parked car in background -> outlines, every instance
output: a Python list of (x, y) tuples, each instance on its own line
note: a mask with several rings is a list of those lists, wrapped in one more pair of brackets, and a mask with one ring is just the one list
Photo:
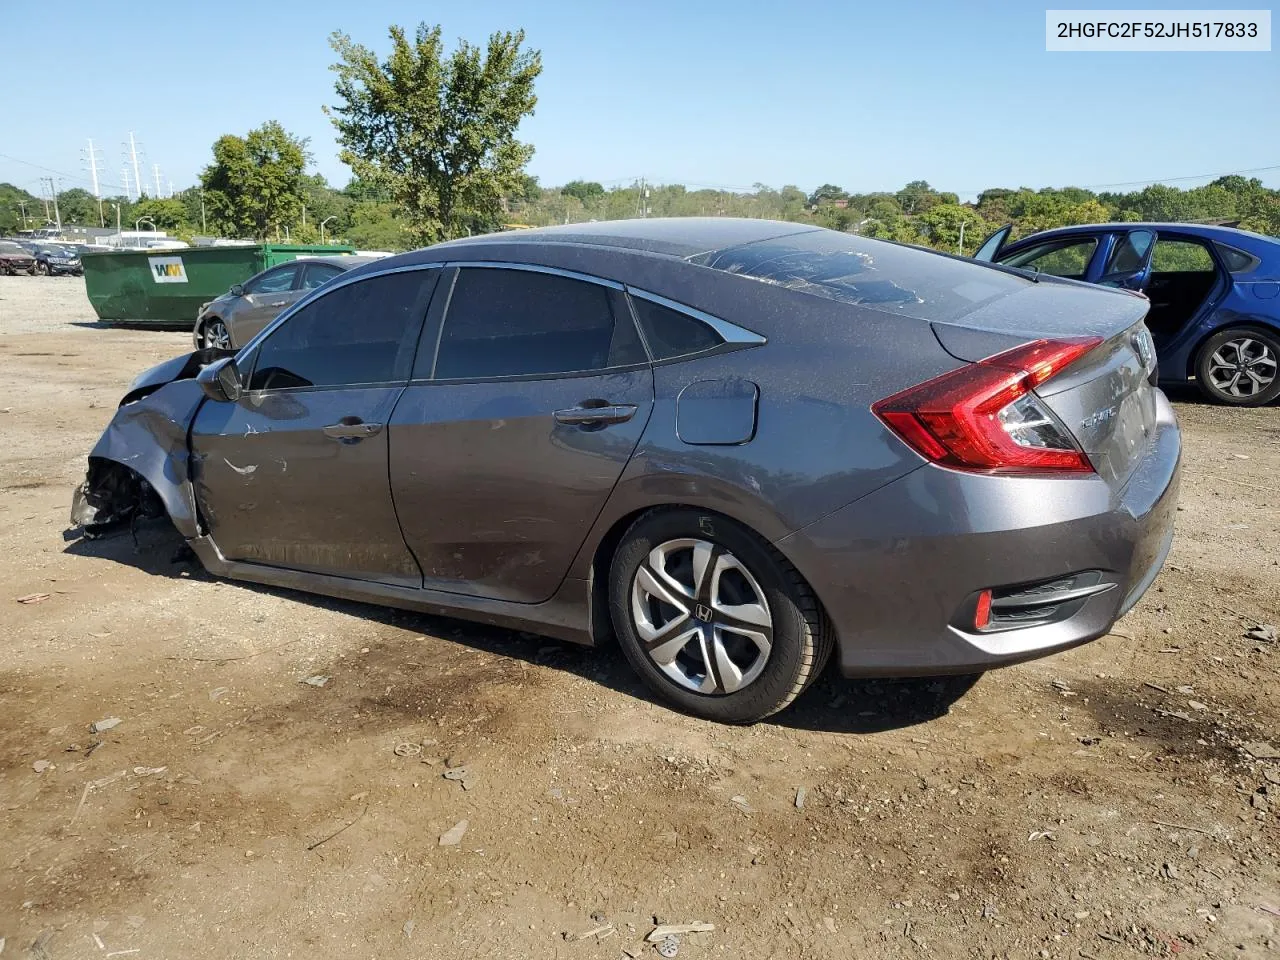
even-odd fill
[(1008, 245), (1009, 225), (988, 237), (975, 258), (1080, 281), (1142, 292), (1152, 303), (1146, 319), (1156, 347), (1161, 382), (1169, 384), (1194, 380), (1206, 396), (1218, 402), (1240, 406), (1262, 406), (1280, 395), (1280, 240), (1250, 232), (1216, 226), (1173, 223), (1114, 223), (1068, 227), (1037, 233)]
[(198, 350), (139, 375), (94, 450), (71, 517), (88, 531), (165, 511), (212, 574), (458, 616), (593, 645), (616, 635), (630, 663), (656, 693), (687, 711), (726, 722), (753, 722), (786, 707), (819, 675), (834, 647), (846, 676), (972, 673), (1053, 653), (1101, 636), (1150, 586), (1171, 546), (1181, 444), (1175, 415), (1156, 384), (1142, 298), (795, 223), (713, 218), (603, 222), (473, 237), (370, 263), (314, 289), (232, 356)]
[(78, 251), (72, 247), (54, 244), (38, 244), (34, 252), (37, 273), (48, 275), (83, 275), (83, 269)]
[(36, 270), (36, 262), (35, 257), (15, 241), (0, 240), (0, 272), (6, 275), (29, 274), (34, 274)]
[(254, 337), (282, 312), (312, 290), (345, 272), (367, 263), (376, 258), (365, 256), (331, 256), (299, 259), (270, 268), (231, 288), (227, 293), (204, 306), (197, 315), (193, 333), (196, 348), (238, 349)]

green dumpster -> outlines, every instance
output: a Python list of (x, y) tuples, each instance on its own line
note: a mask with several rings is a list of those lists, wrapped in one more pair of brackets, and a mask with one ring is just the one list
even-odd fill
[(85, 253), (82, 257), (87, 295), (100, 320), (178, 325), (192, 325), (201, 307), (262, 270), (293, 259), (354, 253), (350, 246), (288, 245), (260, 244), (256, 245), (195, 247), (176, 249)]

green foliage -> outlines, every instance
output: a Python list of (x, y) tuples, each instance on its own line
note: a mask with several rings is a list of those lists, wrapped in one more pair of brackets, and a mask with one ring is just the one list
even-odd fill
[(330, 41), (340, 60), (334, 67), (339, 104), (326, 110), (338, 132), (342, 158), (360, 178), (383, 186), (401, 209), (416, 240), (427, 242), (494, 228), (502, 224), (506, 197), (524, 190), (523, 171), (534, 148), (515, 139), (516, 127), (535, 107), (534, 82), (542, 70), (540, 52), (523, 48), (524, 31), (493, 33), (484, 51), (464, 41), (446, 56), (439, 28), (422, 23), (411, 41), (401, 26), (390, 27), (391, 53), (383, 63), (372, 50), (336, 31)]
[(265, 239), (299, 219), (303, 201), (303, 172), (308, 159), (307, 140), (292, 136), (277, 121), (269, 121), (243, 138), (230, 134), (220, 137), (213, 145), (214, 162), (200, 174), (209, 226), (227, 235)]
[(58, 210), (62, 223), (87, 226), (99, 226), (98, 203), (95, 197), (88, 191), (81, 188), (73, 188), (58, 193)]
[[(928, 244), (938, 249), (959, 253), (972, 253), (993, 228), (972, 208), (954, 203), (940, 203), (933, 206), (919, 219), (927, 231), (926, 238)], [(964, 244), (961, 250), (962, 226)]]
[(0, 234), (11, 234), (23, 228), (22, 211), (21, 203), (26, 205), (27, 227), (33, 227), (43, 225), (44, 213), (40, 200), (24, 190), (10, 183), (0, 183)]
[(560, 193), (576, 198), (585, 205), (604, 195), (605, 191), (603, 186), (596, 182), (576, 180), (571, 181), (560, 188)]
[(837, 200), (842, 200), (848, 198), (848, 193), (841, 188), (833, 184), (828, 183), (822, 185), (808, 197), (809, 206), (816, 207), (831, 203)]
[(144, 197), (130, 208), (129, 216), (133, 222), (145, 217), (155, 224), (156, 229), (171, 232), (184, 227), (189, 227), (186, 205), (179, 199), (174, 198), (164, 199), (152, 199)]

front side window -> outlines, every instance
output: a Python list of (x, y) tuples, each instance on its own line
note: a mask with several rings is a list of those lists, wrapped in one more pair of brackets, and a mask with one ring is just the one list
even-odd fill
[(1085, 237), (1069, 242), (1058, 242), (1040, 245), (1019, 253), (1001, 262), (1005, 265), (1038, 270), (1042, 273), (1070, 279), (1083, 279), (1097, 246), (1097, 239), (1092, 237)]
[(612, 290), (602, 285), (557, 275), (517, 269), (460, 268), (453, 290), (441, 335), (434, 376), (438, 379), (471, 379), (585, 372), (636, 362), (634, 332), (628, 340), (625, 327), (616, 335)]
[(337, 288), (303, 307), (272, 332), (259, 347), (250, 386), (254, 390), (377, 384), (407, 380), (420, 327), (437, 270), (403, 272), (374, 277)]
[(283, 268), (265, 273), (248, 282), (245, 286), (246, 293), (253, 294), (267, 294), (287, 292), (294, 289), (294, 280), (298, 269), (293, 264)]

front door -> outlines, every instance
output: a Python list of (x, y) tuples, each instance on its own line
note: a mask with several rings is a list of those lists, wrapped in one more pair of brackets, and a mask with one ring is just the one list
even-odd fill
[(244, 285), (244, 291), (227, 321), (232, 335), (232, 342), (239, 345), (247, 343), (289, 306), (298, 299), (300, 294), (299, 267), (298, 263), (289, 263), (272, 269), (253, 278)]
[(449, 302), (435, 357), (420, 355), (414, 379), (398, 405), (391, 424), (391, 483), (405, 537), (420, 563), (426, 588), (518, 602), (539, 603), (554, 595), (633, 452), (654, 405), (652, 373), (622, 291), (612, 286), (554, 274), (515, 269), (463, 267), (436, 299)]
[(214, 541), (225, 558), (407, 586), (421, 586), (421, 573), (400, 532), (388, 479), (389, 423), (407, 380), (437, 270), (419, 270), (372, 277), (333, 288), (292, 315), (248, 356), (237, 360), (245, 369), (249, 387), (236, 403), (205, 402), (193, 422), (191, 442), (197, 500)]
[(1111, 248), (1102, 275), (1097, 282), (1102, 285), (1137, 291), (1143, 290), (1150, 275), (1155, 233), (1150, 229), (1138, 228), (1113, 236)]

